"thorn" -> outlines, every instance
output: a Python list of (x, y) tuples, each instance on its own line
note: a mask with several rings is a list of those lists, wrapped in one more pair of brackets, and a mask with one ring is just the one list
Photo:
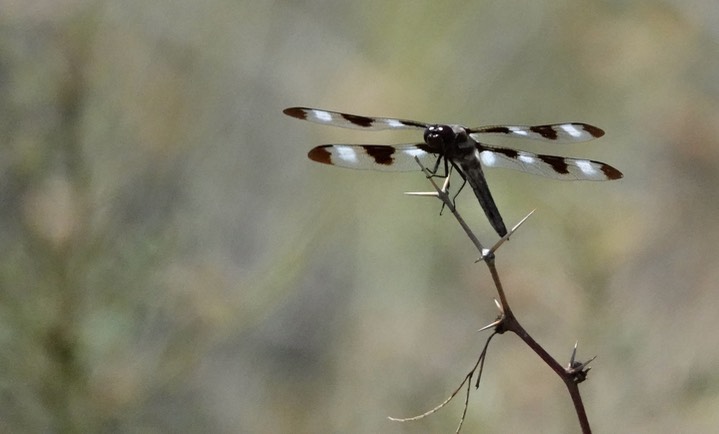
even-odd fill
[(503, 322), (504, 318), (503, 315), (498, 318), (498, 319), (491, 323), (479, 329), (478, 332), (481, 332), (487, 330), (487, 329), (495, 327)]
[(499, 301), (495, 298), (494, 300), (495, 304), (500, 312), (503, 313), (504, 313), (503, 307), (502, 306)]
[(405, 195), (414, 196), (433, 197), (438, 197), (438, 193), (436, 192), (404, 192)]
[[(405, 195), (415, 196), (434, 197), (439, 197), (440, 192), (445, 193), (447, 192), (447, 188), (449, 184), (449, 178), (451, 177), (447, 176), (441, 188), (437, 187), (441, 192), (436, 191), (428, 192), (404, 192)], [(434, 184), (433, 180), (432, 181)]]
[(578, 345), (578, 341), (576, 341), (571, 355), (570, 360), (568, 367), (568, 368), (572, 368), (572, 367), (575, 363), (575, 358)]
[(535, 209), (530, 212), (511, 229), (508, 233), (498, 240), (496, 244), (490, 248), (486, 254), (483, 250), (483, 257), (487, 257), (489, 255), (493, 255), (498, 249), (505, 241), (509, 240), (510, 236), (514, 234), (514, 232), (537, 210)]
[(494, 301), (500, 313), (497, 319), (491, 323), (485, 326), (478, 330), (478, 332), (481, 332), (490, 328), (495, 327), (502, 323), (503, 322), (505, 317), (504, 310), (502, 306), (496, 298), (495, 297)]
[(475, 263), (483, 261), (489, 259), (494, 258), (494, 254), (505, 241), (509, 240), (509, 237), (516, 232), (519, 228), (537, 209), (536, 208), (531, 211), (510, 230), (506, 235), (501, 238), (493, 245), (491, 249), (486, 249), (482, 250), (482, 257), (473, 262)]
[(536, 210), (536, 208), (531, 211), (521, 220), (511, 229), (510, 234), (515, 232)]
[(444, 183), (443, 181), (442, 190), (443, 192), (447, 192), (449, 187), (450, 181), (450, 175), (448, 174), (447, 178), (446, 176)]

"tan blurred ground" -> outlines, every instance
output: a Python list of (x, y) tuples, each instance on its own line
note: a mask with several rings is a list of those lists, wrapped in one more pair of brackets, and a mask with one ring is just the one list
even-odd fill
[[(525, 326), (557, 359), (566, 360), (576, 339), (582, 359), (598, 355), (582, 392), (594, 432), (661, 433), (707, 433), (719, 426), (719, 79), (719, 4), (712, 0), (647, 2), (335, 1), (0, 1), (0, 432), (66, 432), (387, 433), (452, 432), (462, 409), (460, 401), (420, 423), (396, 424), (385, 417), (416, 415), (441, 401), (472, 365), (486, 336), (475, 331), (496, 317), (489, 275), (449, 214), (438, 217), (439, 203), (402, 196), (403, 191), (428, 189), (422, 175), (357, 173), (316, 165), (305, 157), (313, 144), (338, 142), (412, 142), (419, 136), (348, 131), (299, 122), (281, 115), (285, 106), (306, 105), (366, 114), (465, 124), (589, 122), (608, 131), (602, 140), (580, 145), (511, 143), (529, 150), (600, 159), (623, 170), (625, 179), (610, 183), (564, 183), (498, 170), (487, 174), (494, 195), (508, 225), (538, 207), (525, 229), (500, 252), (498, 262), (513, 309)], [(514, 336), (501, 336), (492, 344), (481, 389), (473, 393), (464, 432), (579, 432), (570, 401), (560, 381)], [(495, 238), (469, 191), (459, 196), (460, 209), (486, 243)]]

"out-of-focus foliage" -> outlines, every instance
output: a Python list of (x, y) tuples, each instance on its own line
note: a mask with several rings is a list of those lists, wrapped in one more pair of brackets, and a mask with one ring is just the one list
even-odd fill
[[(418, 137), (330, 129), (282, 117), (284, 106), (309, 105), (357, 113), (469, 124), (587, 121), (608, 131), (602, 140), (577, 146), (526, 144), (526, 149), (605, 160), (624, 171), (626, 178), (614, 183), (564, 183), (496, 170), (487, 177), (508, 225), (535, 207), (539, 211), (499, 254), (498, 265), (515, 312), (526, 327), (559, 359), (568, 359), (574, 340), (580, 340), (580, 359), (599, 355), (583, 390), (590, 421), (597, 432), (709, 432), (719, 426), (719, 266), (719, 197), (719, 6), (715, 1), (613, 2), (479, 2), (185, 1), (0, 0), (0, 431), (9, 432), (445, 432), (453, 429), (462, 407), (460, 402), (421, 422), (397, 425), (384, 417), (416, 415), (436, 404), (461, 380), (480, 351), (484, 337), (474, 331), (495, 317), (490, 278), (450, 215), (438, 216), (439, 203), (401, 196), (400, 192), (430, 187), (420, 174), (375, 174), (336, 170), (311, 163), (304, 155), (312, 145), (327, 142), (404, 142)], [(472, 395), (466, 432), (576, 432), (578, 427), (564, 386), (516, 339), (504, 335), (492, 344), (481, 388)], [(495, 238), (471, 194), (461, 194), (459, 207), (487, 244)]]

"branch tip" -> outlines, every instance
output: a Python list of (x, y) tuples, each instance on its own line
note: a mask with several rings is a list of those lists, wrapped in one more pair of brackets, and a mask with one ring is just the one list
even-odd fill
[(586, 380), (588, 373), (591, 369), (588, 365), (594, 360), (595, 360), (597, 356), (591, 358), (585, 362), (580, 362), (576, 360), (576, 354), (578, 345), (577, 341), (574, 346), (570, 360), (568, 365), (565, 371), (569, 374), (573, 382), (578, 384)]

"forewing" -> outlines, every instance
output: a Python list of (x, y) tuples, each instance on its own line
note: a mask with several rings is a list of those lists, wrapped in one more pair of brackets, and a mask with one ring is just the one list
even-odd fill
[(583, 123), (562, 123), (556, 124), (529, 126), (516, 125), (512, 126), (499, 125), (474, 128), (469, 129), (470, 136), (476, 140), (480, 140), (487, 135), (500, 135), (508, 137), (547, 141), (551, 141), (559, 143), (571, 143), (587, 141), (604, 135), (604, 131), (597, 127)]
[(417, 121), (386, 118), (369, 117), (319, 109), (302, 107), (292, 107), (282, 111), (287, 115), (299, 119), (313, 122), (323, 124), (346, 128), (372, 130), (409, 129), (422, 129), (426, 128), (427, 124)]

